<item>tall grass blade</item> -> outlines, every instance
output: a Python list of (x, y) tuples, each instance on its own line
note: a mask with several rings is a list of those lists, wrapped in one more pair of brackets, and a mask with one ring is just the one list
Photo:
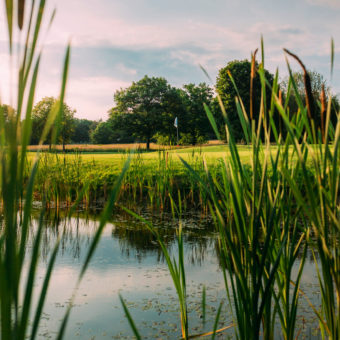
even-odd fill
[(139, 333), (131, 315), (126, 305), (122, 296), (120, 295), (119, 294), (119, 298), (123, 307), (124, 311), (130, 325), (131, 329), (132, 329), (135, 336), (137, 340), (141, 340), (142, 339)]

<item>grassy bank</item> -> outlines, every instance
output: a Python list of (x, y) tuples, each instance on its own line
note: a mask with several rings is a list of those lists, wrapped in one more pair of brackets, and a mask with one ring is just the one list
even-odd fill
[[(186, 162), (201, 176), (205, 177), (205, 167), (208, 166), (210, 173), (220, 184), (223, 177), (223, 164), (230, 161), (231, 154), (227, 146), (222, 146), (215, 146), (191, 148), (144, 153), (139, 152), (114, 154), (56, 154), (44, 153), (41, 157), (37, 173), (37, 178), (34, 190), (36, 200), (45, 201), (48, 207), (67, 207), (76, 201), (79, 196), (83, 195), (81, 202), (82, 207), (100, 206), (107, 199), (108, 195), (128, 156), (131, 156), (131, 164), (124, 180), (120, 193), (120, 202), (130, 206), (137, 203), (147, 205), (152, 208), (162, 209), (170, 209), (170, 203), (173, 198), (177, 205), (179, 196), (184, 210), (188, 207), (207, 211), (207, 193), (187, 169), (182, 160)], [(238, 145), (237, 149), (242, 163), (249, 169), (249, 176), (251, 176), (250, 166), (252, 150), (251, 146)], [(268, 152), (273, 155), (277, 153), (277, 146), (271, 146)], [(28, 167), (30, 166), (33, 154), (28, 155)], [(264, 161), (264, 154), (259, 157)]]
[[(170, 209), (171, 199), (177, 204), (180, 196), (182, 209), (196, 208), (203, 212), (207, 212), (208, 206), (207, 194), (201, 184), (187, 169), (183, 162), (187, 162), (202, 178), (206, 177), (206, 167), (208, 167), (210, 174), (220, 185), (223, 179), (224, 164), (231, 162), (232, 156), (227, 145), (220, 145), (151, 152), (141, 152), (137, 150), (127, 153), (93, 154), (63, 154), (43, 153), (40, 160), (34, 189), (35, 199), (40, 201), (44, 200), (49, 207), (66, 207), (72, 205), (82, 194), (81, 208), (99, 207), (105, 202), (113, 185), (128, 157), (131, 157), (131, 164), (123, 183), (120, 193), (120, 202), (132, 207), (137, 203), (161, 210)], [(249, 179), (252, 175), (252, 145), (238, 145), (237, 149), (240, 161), (248, 171)], [(272, 144), (267, 150), (263, 150), (259, 155), (261, 162), (268, 161), (268, 170), (271, 175), (272, 165), (269, 160), (269, 156), (273, 157), (278, 153), (279, 147)], [(289, 151), (292, 155), (290, 162), (291, 167), (296, 161), (296, 155), (293, 155), (293, 148), (289, 147)], [(29, 153), (27, 167), (28, 170), (35, 154)], [(313, 171), (312, 164), (307, 162), (309, 171)]]

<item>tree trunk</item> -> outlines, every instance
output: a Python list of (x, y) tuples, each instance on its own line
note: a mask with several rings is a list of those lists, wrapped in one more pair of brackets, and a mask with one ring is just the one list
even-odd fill
[(146, 144), (146, 149), (149, 150), (150, 150), (150, 139), (148, 136)]

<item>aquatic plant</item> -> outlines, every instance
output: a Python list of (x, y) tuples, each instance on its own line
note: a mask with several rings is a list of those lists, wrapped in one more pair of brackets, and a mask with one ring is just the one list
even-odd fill
[[(0, 329), (1, 339), (36, 339), (48, 288), (59, 247), (57, 240), (49, 260), (41, 289), (38, 293), (38, 299), (37, 304), (33, 304), (33, 294), (35, 294), (35, 281), (39, 262), (40, 248), (44, 226), (43, 222), (45, 209), (41, 210), (38, 226), (33, 243), (33, 250), (30, 256), (26, 253), (26, 249), (31, 220), (32, 204), (34, 197), (34, 186), (39, 165), (40, 153), (37, 153), (29, 169), (27, 169), (27, 147), (30, 139), (32, 124), (31, 114), (37, 84), (41, 55), (38, 49), (38, 44), (41, 33), (41, 25), (45, 12), (46, 0), (32, 1), (30, 8), (24, 8), (29, 5), (23, 0), (7, 0), (5, 4), (8, 30), (8, 48), (12, 67), (10, 71), (15, 73), (14, 62), (19, 59), (17, 78), (16, 103), (5, 112), (3, 104), (0, 108), (0, 187), (1, 207), (0, 234), (0, 307), (1, 312)], [(107, 218), (111, 215), (114, 204), (117, 198), (120, 186), (129, 163), (128, 161), (116, 181), (102, 216), (100, 225), (94, 237), (80, 272), (76, 286), (78, 286), (85, 272), (96, 247)], [(61, 106), (64, 100), (70, 56), (70, 46), (68, 46), (65, 55), (59, 100), (52, 108), (50, 112), (40, 140), (41, 146), (49, 131), (56, 135), (55, 130), (58, 126), (55, 122), (61, 113)], [(72, 305), (72, 298), (59, 330), (58, 338), (62, 340)], [(14, 45), (19, 47), (18, 55), (14, 53)], [(83, 198), (81, 192), (77, 198), (76, 203)], [(56, 13), (53, 12), (50, 19), (51, 24)], [(9, 83), (13, 99), (15, 92)], [(74, 211), (76, 204), (70, 211)], [(24, 43), (18, 43), (23, 39)]]
[[(307, 300), (319, 319), (322, 338), (339, 339), (339, 270), (340, 258), (338, 249), (339, 243), (340, 216), (339, 193), (340, 172), (339, 161), (340, 125), (338, 112), (336, 125), (332, 125), (330, 93), (326, 112), (325, 95), (321, 96), (320, 108), (316, 104), (310, 90), (310, 80), (305, 67), (299, 58), (288, 50), (284, 51), (297, 60), (305, 72), (306, 106), (300, 97), (288, 63), (290, 76), (287, 98), (283, 98), (279, 87), (277, 71), (272, 84), (266, 79), (264, 69), (264, 51), (262, 42), (262, 62), (256, 71), (260, 75), (262, 90), (259, 117), (257, 123), (252, 119), (253, 107), (248, 114), (240, 96), (236, 96), (235, 103), (247, 144), (251, 147), (250, 164), (241, 161), (240, 149), (235, 143), (227, 113), (219, 97), (221, 109), (224, 118), (229, 152), (224, 159), (218, 172), (211, 171), (206, 162), (201, 163), (204, 167), (198, 172), (186, 159), (181, 159), (196, 187), (206, 194), (208, 206), (219, 234), (219, 246), (226, 291), (234, 321), (235, 337), (239, 339), (273, 339), (279, 333), (286, 339), (292, 339), (299, 336), (300, 331), (296, 329), (299, 301), (304, 294), (300, 288), (301, 280), (308, 247), (320, 257), (320, 263), (314, 258), (319, 279), (323, 310), (318, 310)], [(178, 281), (185, 276), (185, 269), (181, 267), (180, 275), (174, 270), (176, 263), (169, 260), (168, 265), (179, 299), (182, 324), (186, 317), (185, 301), (182, 297), (183, 285), (177, 290)], [(216, 135), (220, 138), (219, 130), (209, 107), (205, 106), (207, 114)], [(298, 112), (290, 113), (289, 96), (293, 93), (297, 102)], [(266, 105), (267, 88), (271, 91), (270, 106)], [(255, 52), (252, 59), (252, 73), (255, 72)], [(197, 337), (184, 331), (183, 338)], [(293, 266), (299, 261), (297, 273), (293, 273)], [(149, 222), (145, 221), (150, 231), (155, 232)], [(231, 80), (237, 90), (233, 75), (229, 74)], [(274, 153), (271, 144), (274, 139), (276, 146)], [(318, 109), (323, 112), (319, 121)], [(288, 132), (283, 134), (282, 123)], [(181, 246), (177, 258), (181, 259)], [(157, 239), (162, 247), (162, 239)], [(281, 327), (278, 331), (277, 319)], [(165, 254), (168, 250), (161, 248)], [(178, 234), (179, 243), (182, 237)]]

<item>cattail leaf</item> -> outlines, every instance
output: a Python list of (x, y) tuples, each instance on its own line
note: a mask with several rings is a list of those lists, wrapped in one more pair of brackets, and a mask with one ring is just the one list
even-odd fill
[(335, 39), (331, 38), (331, 62), (330, 69), (331, 79), (333, 75), (334, 63), (334, 40)]
[(25, 0), (18, 0), (18, 26), (21, 31), (23, 27), (24, 17), (25, 1)]
[(209, 79), (209, 80), (212, 84), (213, 82), (210, 76), (206, 70), (202, 65), (199, 65), (200, 68), (208, 79)]
[(221, 140), (221, 137), (217, 127), (216, 122), (211, 111), (210, 112), (210, 108), (204, 103), (204, 108), (211, 125), (215, 133), (216, 137), (220, 140)]
[(252, 55), (251, 58), (251, 68), (250, 87), (250, 118), (252, 121), (253, 117), (253, 109), (254, 95), (255, 95), (254, 91), (253, 84), (256, 74), (256, 55), (258, 51), (258, 49), (256, 49)]
[(47, 293), (49, 284), (54, 266), (59, 248), (60, 240), (57, 240), (57, 241), (52, 252), (45, 275), (41, 291), (39, 295), (38, 305), (37, 306), (32, 327), (31, 335), (30, 339), (33, 340), (35, 339), (37, 334), (38, 328), (40, 322), (43, 309), (46, 298)]
[(221, 312), (223, 304), (223, 302), (221, 302), (218, 309), (215, 319), (213, 329), (213, 333), (211, 339), (214, 340), (216, 336), (217, 326), (218, 328), (218, 323), (220, 319)]
[(130, 325), (137, 340), (141, 340), (142, 339), (135, 324), (131, 315), (126, 305), (122, 296), (120, 295), (119, 294), (119, 298), (123, 307), (124, 311)]
[(6, 0), (6, 14), (8, 31), (9, 39), (9, 48), (11, 54), (12, 52), (12, 45), (13, 27), (13, 0)]

